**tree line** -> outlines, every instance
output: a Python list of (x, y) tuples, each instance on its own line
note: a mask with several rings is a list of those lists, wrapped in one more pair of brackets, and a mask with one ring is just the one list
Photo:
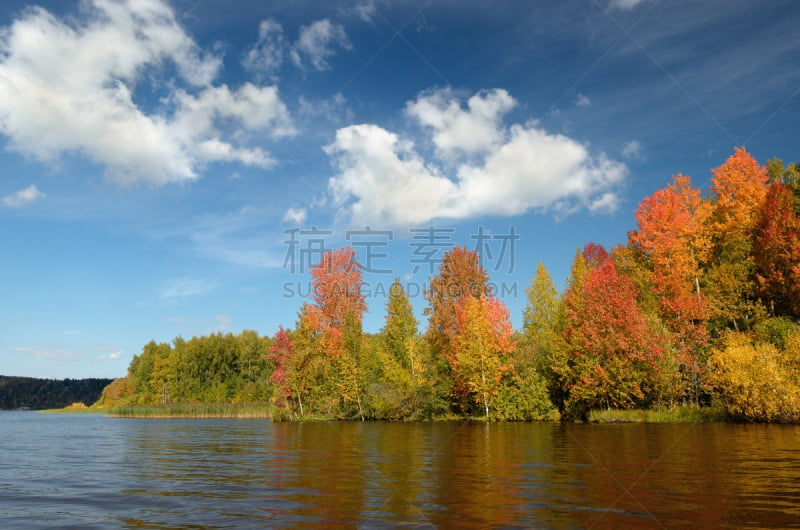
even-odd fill
[(55, 408), (62, 408), (78, 402), (88, 406), (97, 401), (105, 387), (111, 383), (112, 379), (67, 379), (61, 380), (6, 376), (0, 376), (0, 410), (27, 409), (37, 410)]
[(425, 294), (427, 327), (423, 333), (398, 279), (387, 294), (385, 326), (376, 334), (364, 333), (361, 324), (366, 305), (361, 290), (361, 270), (352, 247), (329, 251), (312, 270), (313, 298), (301, 307), (292, 329), (280, 328), (271, 339), (252, 332), (178, 340), (171, 345), (149, 343), (130, 365), (126, 396), (144, 402), (179, 400), (273, 400), (276, 418), (419, 419), (453, 415), (502, 420), (583, 419), (591, 409), (719, 405), (735, 418), (757, 421), (800, 421), (800, 170), (775, 158), (762, 167), (744, 148), (737, 148), (724, 164), (712, 170), (712, 184), (705, 198), (686, 175), (676, 174), (669, 185), (644, 199), (635, 211), (636, 225), (625, 244), (609, 249), (590, 242), (576, 252), (564, 291), (559, 293), (546, 268), (540, 262), (528, 289), (522, 329), (513, 331), (506, 306), (490, 292), (489, 278), (476, 253), (459, 246), (446, 253)]

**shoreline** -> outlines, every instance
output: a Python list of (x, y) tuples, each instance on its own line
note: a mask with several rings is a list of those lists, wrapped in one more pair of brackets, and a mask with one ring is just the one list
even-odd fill
[[(296, 423), (321, 422), (343, 422), (360, 421), (359, 419), (333, 418), (310, 416), (283, 420), (274, 418), (272, 405), (260, 403), (250, 404), (184, 403), (165, 405), (134, 405), (115, 407), (99, 407), (52, 409), (35, 411), (46, 414), (102, 414), (113, 418), (168, 419), (202, 419), (221, 418), (244, 419), (270, 419), (277, 422)], [(594, 410), (590, 412), (586, 421), (573, 423), (600, 424), (641, 423), (739, 423), (736, 419), (729, 416), (721, 408), (684, 406), (667, 409), (610, 409)], [(424, 423), (456, 421), (463, 422), (486, 423), (485, 417), (462, 417), (451, 415), (445, 415), (426, 419), (370, 420), (365, 421), (388, 421), (404, 423), (420, 422)], [(545, 420), (535, 421), (560, 423), (560, 420)], [(510, 421), (509, 423), (530, 423)], [(504, 421), (489, 423), (506, 423)]]

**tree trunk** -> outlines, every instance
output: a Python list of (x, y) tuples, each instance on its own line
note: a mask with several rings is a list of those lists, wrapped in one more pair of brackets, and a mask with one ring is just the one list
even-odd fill
[(301, 417), (305, 416), (304, 415), (304, 413), (302, 401), (300, 392), (296, 389), (297, 396), (300, 409)]
[(484, 361), (483, 353), (482, 351), (481, 360), (481, 369), (482, 387), (482, 391), (484, 404), (485, 414), (488, 422), (489, 419), (488, 394), (486, 388), (486, 379)]

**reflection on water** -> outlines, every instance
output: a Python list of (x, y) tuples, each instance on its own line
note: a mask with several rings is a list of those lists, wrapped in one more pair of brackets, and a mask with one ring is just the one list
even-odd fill
[(605, 528), (720, 527), (800, 527), (800, 426), (729, 425), (599, 425), (439, 423), (332, 423), (274, 424), (265, 420), (136, 420), (86, 416), (52, 416), (0, 412), (0, 525), (11, 528), (78, 527), (185, 528), (364, 526)]

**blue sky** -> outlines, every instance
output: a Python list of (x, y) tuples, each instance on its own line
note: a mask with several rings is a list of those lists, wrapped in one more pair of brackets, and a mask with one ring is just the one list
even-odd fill
[(455, 244), (481, 248), (485, 265), (519, 328), (526, 288), (540, 260), (562, 288), (576, 249), (590, 240), (610, 247), (625, 241), (637, 203), (681, 171), (706, 189), (710, 172), (742, 144), (762, 162), (774, 156), (796, 161), (800, 110), (800, 6), (796, 2), (611, 0), (550, 2), (364, 1), (359, 2), (176, 0), (66, 0), (55, 2), (4, 2), (0, 10), (0, 236), (4, 251), (0, 267), (0, 374), (44, 377), (117, 377), (147, 341), (249, 329), (272, 335), (280, 324), (291, 326), (308, 290), (308, 268), (318, 249), (353, 244), (366, 265), (367, 331), (378, 331), (384, 318), (385, 290), (396, 275), (406, 282), (419, 315), (425, 303), (419, 293), (442, 251)]

